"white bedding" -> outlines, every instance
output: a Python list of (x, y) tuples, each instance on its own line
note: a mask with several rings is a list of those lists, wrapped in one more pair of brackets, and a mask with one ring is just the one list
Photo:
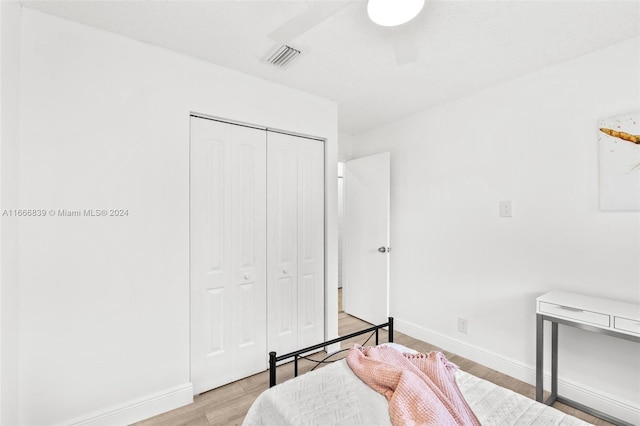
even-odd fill
[[(251, 407), (244, 420), (244, 425), (367, 425), (391, 425), (386, 399), (363, 382), (353, 373), (345, 361), (341, 360), (321, 369), (310, 372), (269, 389), (261, 394)], [(590, 424), (538, 402), (459, 370), (456, 374), (457, 382), (465, 398), (483, 426), (497, 425), (586, 425)]]

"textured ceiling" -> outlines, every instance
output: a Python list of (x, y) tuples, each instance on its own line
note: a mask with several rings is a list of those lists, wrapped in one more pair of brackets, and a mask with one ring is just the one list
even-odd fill
[[(21, 1), (25, 6), (165, 48), (337, 101), (339, 108), (339, 129), (345, 133), (358, 134), (423, 109), (431, 107), (533, 71), (589, 52), (640, 34), (640, 3), (636, 1), (517, 1), (427, 1), (423, 12), (410, 23), (395, 30), (376, 26), (367, 18), (365, 1), (346, 2), (337, 12), (289, 42), (304, 53), (289, 68), (282, 70), (266, 65), (261, 59), (278, 44), (267, 36), (290, 19), (307, 10), (311, 1), (152, 1)], [(417, 44), (420, 54), (420, 61), (397, 66), (392, 38), (394, 30), (396, 38)]]

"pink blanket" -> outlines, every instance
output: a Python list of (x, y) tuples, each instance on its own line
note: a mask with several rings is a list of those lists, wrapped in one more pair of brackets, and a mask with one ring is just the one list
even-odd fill
[(389, 402), (389, 413), (393, 425), (481, 425), (463, 397), (455, 381), (456, 366), (448, 361), (441, 352), (432, 352), (428, 354), (403, 354), (393, 348), (381, 346), (363, 348), (357, 345), (348, 352), (347, 363), (357, 376), (372, 388), (385, 396)]

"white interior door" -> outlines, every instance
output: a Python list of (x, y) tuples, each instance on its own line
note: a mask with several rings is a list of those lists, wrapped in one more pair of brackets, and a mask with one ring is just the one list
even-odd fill
[(324, 340), (324, 293), (325, 289), (324, 268), (324, 240), (325, 236), (324, 227), (324, 143), (316, 140), (299, 138), (298, 146), (298, 300), (298, 348), (307, 347), (318, 343)]
[(268, 350), (284, 353), (297, 349), (297, 264), (298, 245), (297, 230), (297, 156), (296, 141), (288, 138), (279, 138), (277, 134), (269, 134), (268, 175), (268, 199), (267, 210), (269, 226), (267, 230), (268, 284)]
[(191, 342), (191, 377), (195, 395), (199, 393), (264, 370), (266, 362), (266, 168), (266, 131), (199, 118), (191, 117), (190, 228)]
[(284, 353), (320, 342), (324, 339), (324, 144), (319, 141), (278, 133), (268, 132), (267, 175), (267, 207), (268, 235), (267, 239), (268, 307), (268, 350)]
[(389, 228), (390, 206), (390, 153), (382, 153), (346, 162), (345, 185), (344, 225), (345, 279), (343, 286), (343, 306), (345, 312), (373, 324), (385, 323), (389, 314), (388, 302), (389, 284), (389, 250), (390, 239)]

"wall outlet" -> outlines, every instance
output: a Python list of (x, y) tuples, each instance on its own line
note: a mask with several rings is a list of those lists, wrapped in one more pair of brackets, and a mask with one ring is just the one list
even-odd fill
[(458, 331), (465, 334), (468, 334), (468, 320), (464, 318), (458, 318)]
[(499, 204), (500, 212), (500, 216), (503, 217), (512, 217), (512, 214), (511, 201), (509, 200), (505, 201), (500, 201), (500, 206)]

